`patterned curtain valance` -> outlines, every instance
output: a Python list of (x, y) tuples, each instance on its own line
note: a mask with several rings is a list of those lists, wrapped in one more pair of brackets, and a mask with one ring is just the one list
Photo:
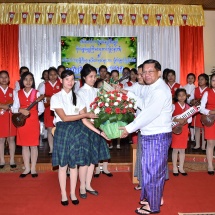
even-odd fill
[(202, 6), (190, 5), (175, 5), (141, 4), (82, 4), (64, 3), (56, 4), (34, 3), (20, 3), (16, 4), (10, 3), (0, 4), (0, 24), (71, 24), (75, 25), (82, 24), (107, 25), (117, 24), (126, 25), (159, 26), (181, 26), (185, 25), (192, 26), (204, 26), (204, 12)]

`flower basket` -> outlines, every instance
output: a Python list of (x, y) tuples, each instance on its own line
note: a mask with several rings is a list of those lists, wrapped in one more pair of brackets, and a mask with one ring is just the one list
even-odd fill
[(121, 136), (122, 132), (123, 131), (118, 129), (119, 127), (123, 127), (127, 125), (128, 123), (120, 121), (114, 122), (111, 123), (108, 119), (105, 123), (100, 125), (100, 129), (103, 130), (108, 138), (111, 139), (119, 138)]
[(122, 127), (123, 127), (127, 125), (129, 123), (133, 121), (134, 117), (134, 109), (135, 103), (134, 99), (130, 99), (125, 95), (116, 91), (105, 92), (101, 91), (90, 106), (91, 106), (92, 113), (93, 112), (99, 116), (99, 118), (94, 119), (94, 126), (103, 130), (109, 139), (113, 139), (118, 138), (121, 136), (122, 131), (117, 128)]

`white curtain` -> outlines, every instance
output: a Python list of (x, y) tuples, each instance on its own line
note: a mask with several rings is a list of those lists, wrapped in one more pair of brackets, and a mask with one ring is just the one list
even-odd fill
[(148, 59), (156, 59), (161, 63), (162, 69), (169, 68), (176, 70), (176, 78), (179, 83), (180, 79), (180, 42), (179, 27), (169, 27), (137, 26), (109, 25), (105, 25), (101, 26), (97, 25), (19, 25), (19, 54), (20, 66), (27, 66), (34, 75), (37, 86), (41, 81), (41, 75), (43, 70), (48, 69), (51, 65), (56, 67), (61, 64), (60, 36), (76, 36), (85, 37), (89, 36), (93, 37), (100, 36), (133, 36), (138, 38), (137, 65)]

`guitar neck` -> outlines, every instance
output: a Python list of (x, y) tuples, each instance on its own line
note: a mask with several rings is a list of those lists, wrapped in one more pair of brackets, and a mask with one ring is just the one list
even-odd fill
[(27, 107), (27, 110), (30, 111), (38, 102), (39, 101), (35, 101)]

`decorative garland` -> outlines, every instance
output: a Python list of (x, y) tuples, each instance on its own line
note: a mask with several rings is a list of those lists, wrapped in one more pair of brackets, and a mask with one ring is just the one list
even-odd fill
[(0, 4), (0, 24), (70, 24), (77, 25), (82, 24), (91, 25), (89, 24), (100, 25), (110, 25), (114, 24), (125, 25), (158, 26), (180, 26), (184, 25), (193, 26), (204, 26), (204, 12), (202, 6), (192, 5), (175, 5), (141, 4), (82, 4), (64, 3), (56, 4), (34, 3), (20, 3), (16, 4), (10, 3)]

